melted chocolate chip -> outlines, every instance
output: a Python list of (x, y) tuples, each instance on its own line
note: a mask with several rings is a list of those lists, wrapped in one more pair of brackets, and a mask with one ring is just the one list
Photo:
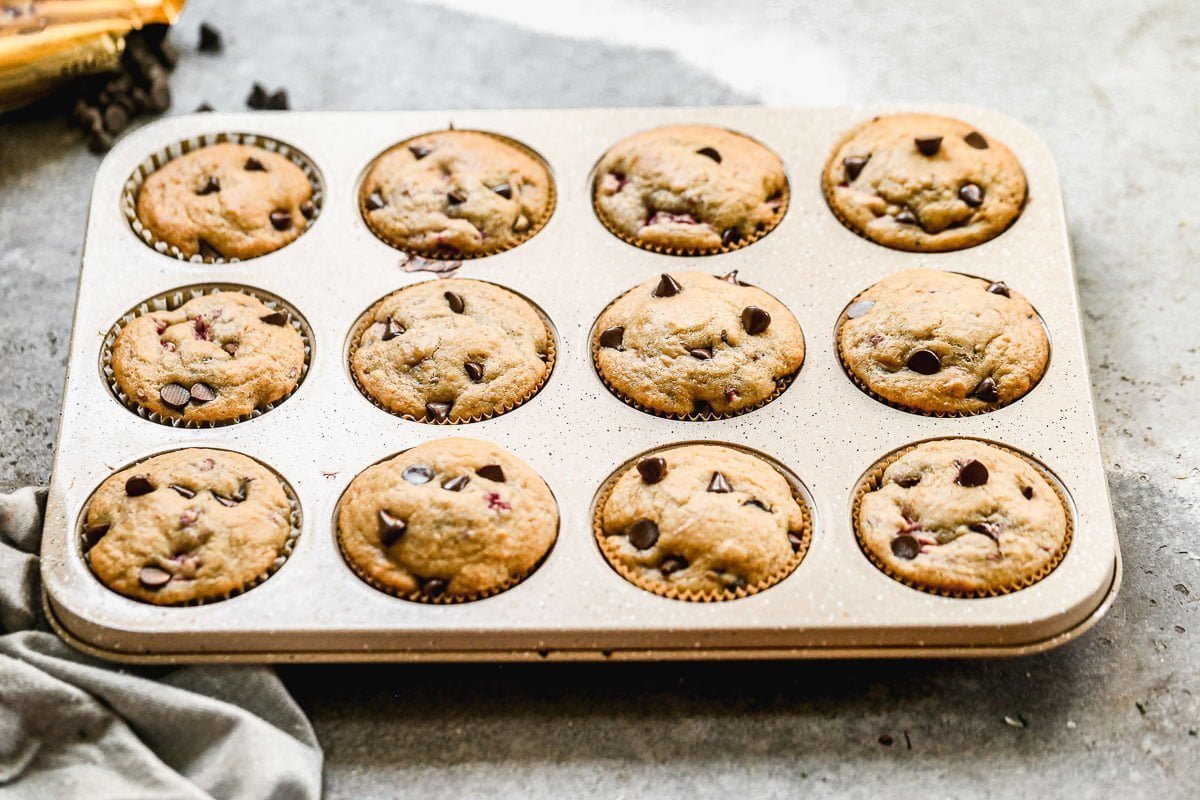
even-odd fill
[(431, 150), (430, 148), (419, 145), (411, 145), (407, 148), (416, 160), (420, 160), (430, 154)]
[(713, 354), (712, 348), (707, 347), (705, 348), (695, 348), (688, 351), (691, 356), (699, 360), (707, 360), (712, 358)]
[(757, 335), (763, 333), (769, 327), (771, 320), (770, 314), (763, 309), (756, 306), (748, 306), (741, 312), (741, 323), (746, 332), (751, 335)]
[(997, 382), (991, 377), (986, 377), (976, 386), (972, 393), (973, 397), (987, 403), (994, 403), (1000, 400)]
[(400, 518), (385, 510), (380, 509), (378, 513), (380, 542), (383, 547), (390, 547), (405, 534), (407, 526), (406, 522)]
[(444, 594), (448, 587), (448, 581), (440, 578), (429, 578), (422, 581), (420, 588), (422, 593), (431, 597), (436, 597)]
[(696, 151), (697, 154), (708, 157), (719, 164), (722, 162), (722, 158), (720, 154), (716, 149), (706, 146)]
[(414, 485), (420, 485), (428, 482), (433, 479), (434, 473), (431, 467), (423, 464), (417, 464), (405, 468), (402, 473), (402, 478), (407, 482)]
[(461, 296), (453, 292), (446, 291), (444, 296), (452, 312), (459, 314), (464, 313), (465, 307), (465, 301)]
[(729, 246), (742, 240), (743, 236), (739, 230), (735, 228), (727, 228), (722, 233), (721, 241), (723, 246)]
[(172, 578), (171, 574), (157, 567), (148, 565), (142, 567), (139, 572), (138, 577), (139, 582), (142, 587), (148, 590), (156, 590), (161, 588), (168, 584)]
[(911, 535), (904, 534), (899, 536), (892, 540), (891, 545), (891, 550), (894, 555), (901, 559), (910, 560), (914, 559), (920, 552), (920, 546), (917, 540)]
[(987, 292), (1007, 297), (1011, 297), (1011, 293), (1009, 287), (1002, 281), (997, 281), (989, 284), (987, 288)]
[(969, 529), (972, 531), (984, 535), (998, 543), (998, 535), (994, 525), (984, 522), (970, 524)]
[(863, 316), (875, 305), (875, 301), (868, 300), (853, 302), (846, 310), (846, 316), (850, 319), (856, 319)]
[(491, 187), (492, 191), (506, 199), (512, 199), (512, 189), (509, 183), (505, 182), (493, 187)]
[(238, 344), (233, 342), (223, 344), (221, 348), (231, 356), (235, 355), (238, 349)]
[(100, 524), (86, 529), (83, 533), (83, 546), (86, 551), (93, 547), (106, 535), (111, 526), (107, 524)]
[(958, 194), (961, 200), (969, 206), (973, 208), (977, 208), (982, 204), (984, 193), (982, 188), (976, 184), (972, 183), (967, 183), (961, 187)]
[(687, 568), (688, 564), (687, 560), (680, 556), (667, 556), (660, 564), (659, 569), (661, 574), (665, 576)]
[(964, 141), (970, 146), (976, 149), (987, 149), (989, 145), (987, 141), (983, 135), (976, 131), (972, 131), (964, 136)]
[(244, 164), (244, 171), (255, 171), (266, 172), (267, 170), (264, 164), (259, 159), (252, 157), (248, 157)]
[(861, 157), (855, 156), (843, 158), (843, 164), (847, 181), (852, 183), (861, 174), (862, 170), (869, 161), (870, 156)]
[(714, 493), (729, 493), (733, 491), (732, 486), (721, 472), (715, 470), (707, 487), (707, 492)]
[(645, 484), (655, 484), (661, 481), (665, 477), (667, 470), (667, 466), (664, 458), (660, 457), (648, 457), (640, 460), (637, 464), (636, 468)]
[(972, 460), (961, 466), (955, 481), (958, 485), (969, 488), (977, 487), (985, 485), (988, 481), (989, 477), (989, 472), (985, 465), (977, 460)]
[(675, 296), (681, 292), (683, 288), (673, 277), (667, 274), (662, 274), (660, 281), (653, 292), (653, 296), (662, 298)]
[(382, 341), (388, 341), (404, 333), (406, 329), (389, 316), (385, 323), (381, 338)]
[(287, 312), (276, 310), (260, 318), (261, 321), (268, 325), (283, 326), (287, 324), (288, 320)]
[(306, 220), (312, 220), (315, 215), (315, 204), (310, 200), (305, 200), (300, 205), (299, 210)]
[(270, 213), (269, 218), (272, 225), (277, 231), (284, 231), (290, 229), (293, 224), (291, 213), (285, 210), (277, 210)]
[(1022, 488), (1022, 493), (1024, 497), (1028, 500), (1032, 499), (1034, 495), (1034, 491), (1031, 486), (1027, 486)]
[(367, 198), (364, 204), (367, 210), (372, 211), (385, 207), (386, 203), (382, 196), (379, 192), (372, 192)]
[(177, 484), (171, 484), (167, 487), (173, 490), (186, 499), (191, 499), (195, 497), (196, 493), (195, 491), (187, 487)]
[(200, 189), (196, 190), (195, 194), (203, 196), (221, 191), (219, 179), (215, 176), (209, 176), (206, 182)]
[(633, 546), (640, 550), (645, 550), (651, 548), (657, 543), (659, 536), (659, 529), (656, 523), (649, 519), (641, 518), (634, 522), (628, 530), (628, 539)]
[(170, 383), (161, 388), (159, 394), (163, 403), (172, 408), (179, 410), (187, 406), (191, 399), (191, 394), (188, 388), (176, 383)]
[(912, 475), (910, 476), (906, 476), (899, 478), (894, 482), (902, 488), (911, 488), (917, 485), (921, 482), (921, 475)]
[(476, 470), (476, 474), (488, 480), (499, 483), (506, 483), (506, 477), (502, 467), (498, 464), (492, 464), (483, 466)]
[(426, 405), (426, 417), (431, 420), (443, 421), (447, 418), (452, 407), (452, 403), (440, 402), (431, 402)]
[(794, 552), (798, 552), (803, 547), (804, 543), (803, 537), (799, 532), (793, 531), (789, 531), (787, 534), (787, 538)]
[(908, 225), (914, 225), (918, 224), (918, 220), (914, 213), (909, 209), (906, 208), (897, 213), (894, 218), (897, 223)]
[(601, 347), (615, 349), (622, 349), (625, 329), (623, 326), (615, 326), (606, 329), (602, 332), (599, 338), (599, 343)]
[(191, 399), (198, 404), (203, 404), (211, 401), (217, 399), (217, 393), (215, 389), (209, 385), (201, 382), (197, 382), (191, 387), (190, 392)]
[(464, 365), (465, 372), (473, 383), (478, 383), (482, 382), (485, 373), (483, 365), (477, 362), (465, 362)]
[(920, 374), (927, 375), (932, 375), (938, 373), (942, 367), (940, 359), (937, 354), (927, 349), (920, 349), (912, 353), (907, 359), (906, 366), (911, 370)]
[(227, 507), (232, 507), (237, 505), (246, 500), (248, 485), (246, 480), (243, 480), (234, 494), (227, 496), (212, 490), (212, 495), (218, 502)]
[(465, 202), (467, 198), (465, 194), (461, 190), (455, 189), (447, 194), (447, 202), (451, 205), (459, 205)]
[(207, 241), (200, 237), (197, 241), (197, 247), (199, 255), (203, 258), (212, 260), (223, 259), (223, 254)]
[(930, 157), (934, 156), (939, 150), (943, 139), (940, 135), (935, 137), (919, 137), (914, 139), (915, 146), (921, 154)]

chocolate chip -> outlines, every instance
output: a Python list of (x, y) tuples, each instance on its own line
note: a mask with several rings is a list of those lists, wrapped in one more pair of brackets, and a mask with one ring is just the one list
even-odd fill
[(917, 540), (911, 535), (904, 534), (892, 540), (891, 545), (892, 553), (899, 558), (907, 560), (913, 559), (920, 553), (920, 546)]
[(1031, 486), (1027, 486), (1022, 488), (1022, 493), (1024, 497), (1028, 500), (1032, 499), (1034, 495), (1034, 491)]
[(711, 415), (713, 411), (711, 404), (707, 401), (703, 400), (697, 400), (693, 402), (692, 415), (703, 416)]
[(170, 383), (161, 388), (159, 394), (163, 403), (170, 407), (177, 409), (181, 409), (187, 406), (191, 399), (191, 395), (188, 388), (176, 383)]
[(271, 223), (274, 228), (279, 231), (284, 231), (290, 229), (293, 224), (291, 213), (285, 210), (278, 210), (271, 212), (269, 218)]
[(423, 464), (417, 464), (405, 468), (402, 473), (402, 478), (407, 482), (414, 485), (421, 485), (433, 480), (434, 474), (432, 468)]
[(418, 160), (422, 159), (431, 153), (431, 149), (420, 145), (411, 145), (407, 148), (417, 161)]
[(94, 153), (103, 153), (111, 149), (115, 141), (112, 135), (106, 131), (102, 127), (98, 127), (91, 130), (87, 140), (87, 145), (89, 150)]
[(215, 176), (209, 176), (206, 182), (200, 189), (196, 190), (195, 194), (203, 196), (220, 191), (220, 184), (219, 179)]
[(450, 205), (458, 205), (463, 203), (467, 200), (466, 195), (459, 190), (455, 189), (447, 194), (447, 200)]
[(461, 295), (447, 291), (444, 296), (451, 310), (455, 313), (460, 314), (464, 313), (465, 307), (465, 302)]
[(972, 131), (964, 136), (964, 140), (967, 144), (976, 149), (987, 149), (989, 145), (987, 141), (983, 135), (976, 131)]
[(286, 89), (280, 88), (269, 96), (265, 105), (266, 110), (289, 110), (290, 105), (288, 93)]
[(480, 383), (484, 377), (484, 369), (483, 365), (477, 362), (464, 362), (464, 368), (468, 376), (473, 383)]
[(628, 530), (628, 539), (633, 546), (640, 550), (645, 550), (651, 548), (657, 543), (659, 536), (659, 528), (651, 519), (641, 518), (634, 522)]
[(380, 542), (384, 547), (390, 547), (403, 536), (406, 531), (407, 525), (405, 521), (385, 510), (379, 509), (378, 515)]
[(128, 496), (132, 497), (141, 496), (153, 492), (157, 487), (147, 475), (133, 475), (127, 479), (125, 486), (125, 491)]
[(114, 103), (106, 108), (103, 113), (103, 118), (105, 127), (110, 133), (117, 134), (122, 132), (128, 125), (130, 121), (129, 110), (122, 105), (118, 104), (117, 100), (122, 100), (128, 103), (128, 98), (122, 97), (118, 98), (114, 98)]
[(624, 326), (615, 326), (606, 329), (602, 332), (599, 338), (599, 343), (602, 347), (614, 349), (621, 349), (623, 344), (623, 338), (625, 330)]
[(246, 500), (248, 486), (246, 480), (243, 480), (234, 494), (226, 496), (212, 490), (213, 496), (218, 502), (227, 507), (233, 507)]
[(231, 356), (235, 355), (238, 349), (238, 343), (230, 342), (222, 345), (222, 349), (226, 352)]
[(856, 319), (863, 316), (875, 305), (875, 301), (867, 300), (852, 303), (846, 310), (846, 316), (850, 319)]
[(483, 466), (476, 470), (476, 474), (488, 480), (495, 482), (502, 483), (506, 482), (506, 477), (502, 468), (499, 464), (492, 464)]
[(930, 157), (936, 154), (940, 148), (943, 139), (940, 135), (935, 137), (919, 137), (914, 139), (915, 144), (919, 152), (925, 156)]
[(1011, 297), (1011, 293), (1009, 288), (1003, 281), (997, 281), (989, 284), (987, 288), (988, 292), (1006, 297)]
[(431, 402), (426, 405), (426, 416), (428, 420), (444, 421), (448, 416), (453, 404), (444, 402)]
[(107, 524), (100, 524), (86, 529), (83, 533), (83, 546), (85, 551), (93, 547), (106, 535), (111, 526)]
[(896, 222), (900, 224), (913, 225), (918, 224), (918, 220), (914, 213), (909, 209), (905, 208), (895, 215)]
[(733, 491), (732, 486), (721, 472), (717, 471), (713, 473), (707, 488), (707, 492), (714, 493), (729, 493)]
[(196, 493), (195, 491), (187, 487), (177, 484), (171, 484), (167, 487), (173, 490), (186, 499), (191, 499), (195, 497)]
[(276, 310), (260, 318), (261, 321), (268, 325), (283, 326), (287, 324), (288, 320), (288, 314), (285, 312), (280, 310)]
[(722, 233), (721, 241), (723, 246), (728, 246), (736, 243), (742, 240), (742, 233), (736, 228), (727, 228)]
[(642, 459), (637, 463), (636, 468), (645, 484), (655, 484), (659, 482), (664, 478), (667, 471), (667, 466), (664, 458), (660, 457), (648, 457)]
[(199, 28), (199, 36), (198, 51), (205, 53), (220, 53), (223, 49), (223, 42), (219, 31), (206, 22), (202, 22)]
[(994, 403), (1000, 400), (997, 382), (991, 377), (986, 377), (976, 386), (972, 393), (973, 397), (987, 403)]
[[(203, 102), (194, 109), (194, 113), (207, 113), (215, 111), (215, 109), (209, 102)], [(147, 99), (144, 104), (140, 103), (138, 104), (148, 106), (148, 96), (146, 96), (143, 90), (135, 90), (135, 98), (139, 97), (138, 92), (142, 92), (140, 96), (147, 97)]]
[(756, 306), (748, 306), (741, 312), (741, 323), (746, 332), (751, 335), (757, 335), (763, 333), (769, 327), (771, 320), (770, 314), (763, 309)]
[(742, 286), (747, 285), (738, 280), (738, 271), (736, 269), (720, 277), (720, 279), (730, 284), (737, 286)]
[(224, 258), (222, 253), (207, 241), (202, 238), (198, 238), (197, 243), (197, 249), (202, 258), (213, 260), (219, 260)]
[(696, 151), (696, 153), (707, 157), (719, 164), (722, 162), (722, 158), (720, 154), (716, 149), (706, 146)]
[(712, 348), (706, 347), (704, 348), (695, 348), (688, 351), (691, 356), (699, 360), (707, 360), (712, 358), (713, 354)]
[(667, 274), (662, 274), (661, 278), (653, 293), (653, 297), (670, 297), (678, 294), (682, 291), (682, 287), (674, 278)]
[(912, 353), (907, 359), (906, 366), (911, 370), (920, 374), (927, 375), (932, 375), (938, 373), (942, 367), (940, 359), (937, 354), (927, 349), (921, 349)]
[(157, 590), (168, 584), (172, 578), (171, 574), (155, 566), (144, 566), (139, 571), (138, 578), (140, 585), (147, 590)]
[(793, 531), (789, 531), (787, 534), (787, 538), (794, 552), (798, 552), (804, 545), (804, 538), (799, 532)]
[(193, 384), (190, 390), (191, 399), (196, 403), (201, 404), (209, 402), (217, 398), (217, 393), (215, 389), (209, 385), (201, 382)]
[(756, 498), (752, 498), (743, 502), (742, 505), (755, 507), (765, 512), (771, 513), (771, 508), (761, 501)]
[(460, 491), (467, 486), (470, 480), (469, 476), (461, 475), (450, 479), (442, 484), (442, 488), (448, 491), (456, 492)]
[(383, 198), (379, 192), (372, 192), (367, 198), (365, 202), (365, 206), (369, 211), (377, 210), (384, 207), (386, 204)]
[(989, 476), (988, 468), (978, 460), (971, 460), (961, 467), (955, 481), (958, 485), (969, 488), (983, 486), (988, 482)]
[(903, 488), (911, 488), (917, 485), (921, 482), (921, 475), (902, 476), (895, 481), (896, 484)]
[(982, 204), (984, 193), (982, 188), (976, 184), (973, 183), (963, 184), (959, 191), (959, 196), (961, 200), (969, 206), (974, 208), (978, 207)]
[(156, 79), (152, 82), (147, 90), (147, 94), (151, 105), (151, 110), (161, 113), (169, 109), (172, 101), (170, 87), (165, 77), (161, 77)]
[(491, 187), (492, 191), (506, 199), (512, 199), (512, 190), (510, 185), (506, 182), (493, 187)]
[(661, 574), (665, 576), (684, 569), (688, 566), (687, 560), (680, 556), (667, 556), (660, 564), (659, 569)]
[(258, 159), (254, 157), (248, 157), (244, 164), (244, 171), (255, 171), (266, 172), (267, 170), (264, 164)]
[(972, 531), (984, 535), (998, 543), (998, 535), (994, 525), (983, 522), (970, 524), (969, 529)]
[(422, 581), (421, 586), (421, 592), (426, 595), (432, 597), (436, 597), (444, 594), (448, 587), (448, 581), (440, 578), (429, 578)]
[(870, 156), (861, 157), (857, 156), (843, 158), (843, 164), (845, 171), (847, 181), (852, 182), (858, 177), (869, 160)]
[(315, 204), (310, 200), (304, 200), (299, 207), (300, 212), (304, 216), (306, 220), (312, 220), (315, 215)]
[(406, 329), (389, 316), (385, 323), (381, 338), (382, 341), (388, 341), (404, 333)]
[(246, 105), (250, 108), (256, 110), (263, 110), (267, 108), (270, 99), (270, 95), (267, 91), (264, 86), (257, 82), (253, 84), (251, 93), (246, 100)]

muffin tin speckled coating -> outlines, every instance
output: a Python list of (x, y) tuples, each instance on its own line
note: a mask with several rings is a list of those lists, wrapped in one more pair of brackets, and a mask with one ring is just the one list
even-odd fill
[[(865, 118), (912, 107), (832, 109), (676, 108), (502, 111), (204, 114), (164, 119), (125, 138), (100, 165), (93, 191), (42, 555), (47, 610), (61, 634), (82, 650), (127, 661), (336, 661), (543, 660), (1001, 655), (1042, 651), (1077, 636), (1108, 610), (1120, 580), (1120, 558), (1096, 429), (1069, 244), (1055, 166), (1045, 144), (1031, 131), (1003, 115), (969, 106), (926, 109), (967, 120), (1011, 146), (1026, 170), (1030, 188), (1025, 212), (1007, 232), (975, 248), (933, 255), (889, 250), (849, 232), (828, 210), (819, 185), (823, 165), (840, 134)], [(399, 287), (437, 276), (401, 269), (402, 254), (372, 236), (358, 213), (357, 186), (369, 162), (394, 142), (453, 125), (500, 133), (527, 144), (549, 163), (557, 183), (558, 207), (543, 230), (513, 250), (464, 262), (457, 276), (490, 280), (528, 297), (544, 310), (557, 330), (557, 364), (540, 394), (510, 413), (477, 423), (447, 426), (406, 421), (379, 409), (356, 390), (345, 359), (347, 337), (361, 311)], [(445, 606), (411, 603), (379, 592), (354, 576), (338, 552), (333, 529), (335, 503), (354, 476), (374, 462), (425, 441), (452, 435), (491, 440), (527, 462), (546, 479), (560, 506), (558, 544), (536, 573), (507, 592), (476, 602)], [(1076, 527), (1071, 548), (1058, 568), (1033, 586), (999, 597), (960, 600), (916, 591), (882, 574), (860, 551), (850, 514), (855, 485), (879, 457), (920, 440), (959, 435), (996, 441), (1033, 456), (1065, 486)], [(596, 492), (613, 470), (647, 449), (687, 441), (727, 442), (768, 454), (797, 474), (813, 501), (813, 534), (807, 556), (791, 575), (766, 591), (725, 603), (692, 603), (656, 596), (627, 583), (600, 556), (590, 525)], [(115, 468), (159, 452), (190, 446), (235, 449), (269, 464), (284, 476), (299, 496), (304, 528), (293, 553), (272, 579), (233, 599), (196, 607), (162, 608), (126, 599), (98, 583), (80, 556), (76, 530), (88, 496)], [(611, 395), (594, 372), (587, 336), (597, 315), (616, 296), (662, 271), (733, 271), (785, 302), (805, 330), (806, 361), (791, 388), (757, 411), (711, 423), (666, 419), (643, 413)], [(1029, 298), (1047, 323), (1053, 354), (1044, 380), (1024, 398), (995, 412), (946, 420), (897, 410), (866, 396), (845, 375), (835, 353), (834, 326), (848, 300), (885, 275), (918, 265), (1003, 280)], [(239, 284), (276, 294), (300, 310), (314, 331), (310, 371), (298, 390), (271, 414), (210, 430), (171, 428), (130, 414), (112, 395), (95, 368), (105, 335), (122, 314), (149, 296), (205, 282)], [(731, 253), (693, 258), (661, 255), (631, 246), (608, 233), (592, 210), (590, 171), (608, 147), (630, 133), (676, 122), (720, 125), (751, 135), (780, 155), (788, 170), (792, 193), (786, 217), (770, 235)], [(262, 133), (311, 157), (324, 182), (322, 212), (303, 236), (276, 252), (240, 263), (196, 265), (156, 252), (136, 237), (121, 211), (122, 187), (148, 154), (195, 137), (232, 131)]]

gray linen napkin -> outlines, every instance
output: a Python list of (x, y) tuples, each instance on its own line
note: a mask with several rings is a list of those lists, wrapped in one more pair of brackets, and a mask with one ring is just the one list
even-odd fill
[(153, 670), (106, 663), (73, 650), (47, 630), (41, 615), (38, 559), (45, 491), (28, 488), (0, 497), (0, 800), (85, 797), (89, 800), (158, 800), (224, 798), (239, 800), (303, 800), (320, 797), (323, 754), (308, 721), (271, 668), (212, 666)]

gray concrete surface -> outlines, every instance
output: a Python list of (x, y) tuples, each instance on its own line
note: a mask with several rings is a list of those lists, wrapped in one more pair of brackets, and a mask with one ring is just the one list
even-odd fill
[[(326, 749), (330, 797), (592, 796), (905, 797), (1200, 797), (1200, 444), (1196, 376), (1200, 366), (1200, 222), (1195, 213), (1196, 133), (1200, 128), (1200, 8), (1191, 2), (1026, 4), (1006, 11), (994, 4), (857, 2), (730, 4), (712, 0), (614, 3), (603, 32), (645, 43), (650, 30), (665, 47), (645, 50), (610, 40), (569, 39), (445, 8), (364, 0), (352, 6), (313, 2), (220, 4), (193, 0), (177, 37), (190, 46), (201, 18), (218, 23), (230, 44), (221, 58), (186, 52), (174, 86), (180, 111), (207, 99), (219, 108), (238, 109), (253, 80), (289, 87), (294, 107), (350, 109), (744, 102), (781, 99), (954, 101), (987, 104), (1024, 120), (1044, 135), (1059, 159), (1076, 255), (1103, 442), (1126, 568), (1125, 588), (1107, 619), (1081, 640), (1044, 656), (995, 662), (546, 666), (292, 667), (282, 674), (310, 713)], [(0, 488), (48, 479), (88, 188), (96, 163), (65, 125), (36, 109), (0, 122)], [(490, 13), (528, 16), (529, 3), (495, 4)], [(674, 14), (679, 26), (660, 26), (661, 14)]]

